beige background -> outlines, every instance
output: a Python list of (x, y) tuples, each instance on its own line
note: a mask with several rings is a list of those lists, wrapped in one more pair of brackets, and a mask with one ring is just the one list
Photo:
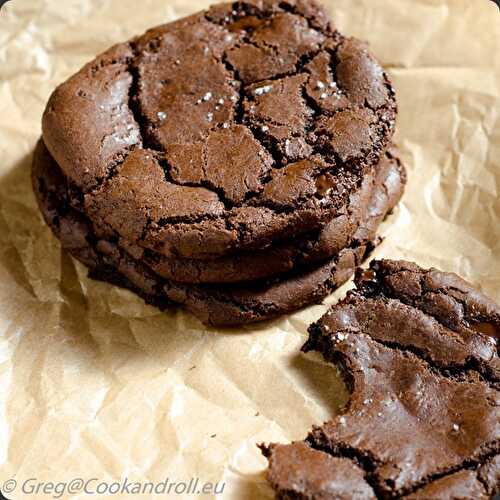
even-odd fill
[[(30, 156), (40, 131), (40, 117), (51, 90), (98, 52), (153, 25), (187, 14), (207, 5), (205, 1), (162, 0), (12, 0), (0, 13), (0, 485), (6, 478), (66, 481), (74, 477), (118, 480), (126, 476), (132, 481), (200, 478), (205, 481), (228, 481), (221, 499), (266, 498), (270, 495), (261, 475), (265, 464), (254, 444), (259, 441), (300, 439), (312, 424), (328, 419), (346, 397), (335, 371), (315, 357), (298, 355), (308, 324), (325, 312), (326, 306), (316, 306), (280, 320), (235, 331), (205, 330), (195, 319), (177, 310), (162, 315), (125, 291), (87, 280), (84, 269), (64, 254), (38, 214), (29, 181)], [(500, 301), (500, 13), (490, 0), (334, 0), (327, 4), (340, 30), (367, 39), (390, 73), (398, 92), (400, 107), (398, 137), (410, 176), (406, 197), (383, 231), (388, 236), (375, 255), (404, 258), (458, 272)]]

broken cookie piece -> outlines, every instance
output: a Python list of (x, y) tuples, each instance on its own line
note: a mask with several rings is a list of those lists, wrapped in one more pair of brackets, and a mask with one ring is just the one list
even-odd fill
[[(327, 361), (340, 366), (352, 395), (344, 413), (321, 426), (314, 427), (304, 442), (262, 447), (269, 460), (268, 479), (278, 498), (324, 499), (329, 498), (458, 498), (465, 499), (492, 498), (500, 488), (500, 368), (497, 341), (500, 330), (500, 307), (456, 275), (435, 270), (425, 270), (407, 261), (373, 261), (368, 271), (357, 270), (356, 289), (309, 328), (309, 339), (302, 350), (319, 351)], [(345, 493), (345, 484), (355, 484), (350, 495)]]

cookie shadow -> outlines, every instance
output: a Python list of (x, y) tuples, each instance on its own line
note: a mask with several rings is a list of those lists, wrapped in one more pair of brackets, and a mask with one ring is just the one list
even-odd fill
[(30, 175), (31, 171), (32, 153), (24, 156), (4, 175), (0, 179), (0, 263), (7, 275), (4, 279), (6, 283), (11, 282), (28, 293), (34, 295), (30, 273), (25, 261), (29, 259), (27, 253), (27, 243), (31, 238), (34, 231), (38, 233), (44, 230), (41, 218), (37, 212), (37, 204), (31, 186)]

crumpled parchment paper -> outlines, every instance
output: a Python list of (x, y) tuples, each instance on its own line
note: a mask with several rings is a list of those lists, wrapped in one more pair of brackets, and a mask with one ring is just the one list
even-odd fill
[[(87, 279), (85, 269), (63, 253), (39, 215), (29, 181), (31, 155), (40, 131), (40, 118), (47, 98), (56, 85), (110, 45), (151, 27), (206, 7), (209, 2), (178, 0), (11, 0), (0, 10), (0, 490), (5, 479), (15, 478), (18, 489), (9, 498), (51, 498), (41, 493), (30, 495), (19, 490), (22, 482), (34, 477), (40, 482), (67, 482), (75, 478), (109, 481), (183, 481), (197, 476), (202, 481), (224, 481), (223, 499), (271, 498), (262, 473), (267, 464), (254, 444), (263, 442), (302, 439), (311, 425), (328, 419), (348, 397), (335, 369), (317, 357), (298, 354), (309, 324), (327, 310), (325, 304), (267, 323), (231, 331), (208, 330), (187, 313), (174, 310), (161, 314), (130, 293)], [(398, 92), (400, 109), (397, 138), (409, 170), (409, 182), (404, 201), (384, 226), (385, 241), (374, 256), (405, 258), (459, 273), (500, 301), (500, 10), (490, 0), (326, 0), (334, 20), (342, 32), (364, 38), (389, 71)], [(84, 492), (66, 493), (61, 498), (86, 498)], [(342, 295), (342, 291), (329, 298), (329, 304)]]

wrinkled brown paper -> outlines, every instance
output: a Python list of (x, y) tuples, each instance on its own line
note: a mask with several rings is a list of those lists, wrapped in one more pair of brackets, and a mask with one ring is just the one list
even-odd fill
[[(40, 131), (40, 117), (52, 89), (100, 51), (147, 28), (206, 7), (209, 2), (178, 0), (11, 0), (0, 10), (0, 486), (7, 479), (65, 482), (73, 478), (142, 481), (182, 480), (225, 481), (223, 499), (271, 498), (262, 473), (266, 464), (255, 443), (301, 439), (313, 423), (320, 423), (335, 413), (347, 397), (335, 369), (316, 357), (299, 355), (308, 324), (322, 315), (327, 306), (317, 306), (275, 321), (231, 331), (209, 330), (183, 311), (159, 312), (124, 290), (89, 280), (83, 267), (64, 254), (39, 215), (29, 181), (31, 155)], [(367, 39), (391, 75), (398, 92), (400, 110), (397, 137), (409, 170), (409, 183), (403, 202), (384, 226), (385, 241), (374, 255), (407, 259), (459, 273), (500, 301), (500, 11), (490, 0), (331, 0), (327, 4), (338, 27), (345, 33)], [(18, 491), (12, 498), (29, 498)], [(63, 497), (86, 498), (83, 493)], [(327, 301), (338, 300), (339, 292)]]

